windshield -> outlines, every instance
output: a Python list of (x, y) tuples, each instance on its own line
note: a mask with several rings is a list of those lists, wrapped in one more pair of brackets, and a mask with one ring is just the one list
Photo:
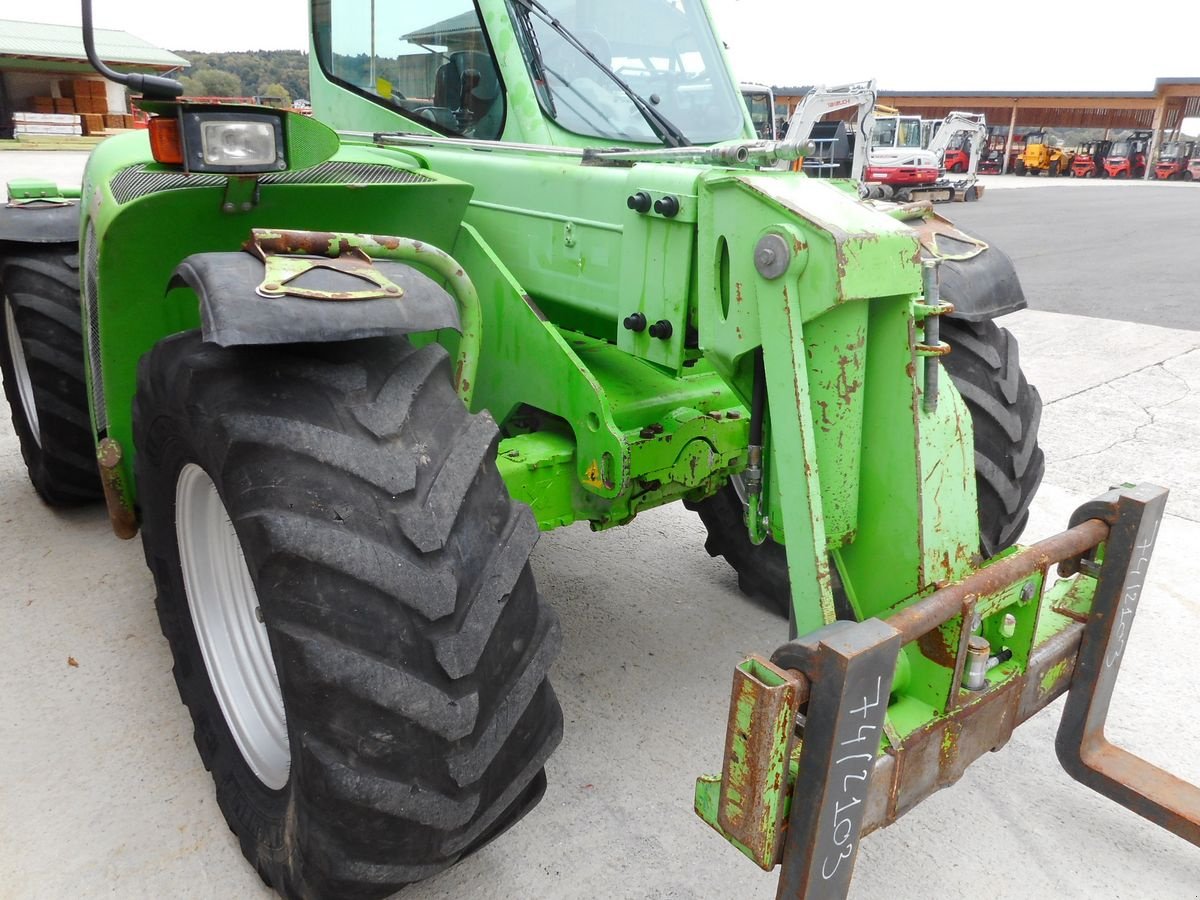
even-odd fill
[(904, 117), (884, 116), (875, 118), (875, 123), (872, 133), (872, 146), (878, 147), (922, 148), (921, 120), (916, 117)]
[(749, 110), (756, 134), (760, 138), (768, 140), (773, 138), (772, 129), (773, 104), (769, 95), (763, 92), (743, 91), (743, 98)]
[(1169, 142), (1164, 144), (1161, 154), (1161, 159), (1175, 159), (1183, 155), (1182, 150), (1182, 144), (1178, 142)]
[(1130, 153), (1130, 143), (1127, 141), (1118, 141), (1113, 144), (1109, 154), (1110, 157), (1127, 157)]
[[(695, 143), (708, 143), (741, 137), (744, 125), (743, 103), (728, 74), (700, 0), (543, 0), (544, 7), (573, 35), (649, 104)], [(522, 47), (544, 111), (561, 126), (577, 134), (612, 140), (658, 144), (662, 142), (632, 100), (594, 63), (536, 15), (528, 15), (519, 0), (508, 3), (524, 39)]]
[(1044, 134), (1031, 134), (1027, 136), (1027, 145), (1030, 146), (1042, 145), (1047, 143), (1046, 138)]

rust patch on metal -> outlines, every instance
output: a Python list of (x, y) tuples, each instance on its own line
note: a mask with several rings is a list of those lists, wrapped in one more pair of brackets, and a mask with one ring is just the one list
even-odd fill
[(943, 588), (887, 617), (888, 624), (900, 631), (905, 643), (916, 640), (960, 612), (962, 603), (969, 595), (986, 596), (995, 593), (1012, 583), (1038, 572), (1044, 573), (1053, 564), (1079, 556), (1095, 547), (1108, 536), (1109, 529), (1107, 524), (1097, 519), (1089, 519), (1080, 525), (1033, 545), (973, 573), (961, 581)]
[(833, 423), (829, 418), (828, 413), (828, 402), (823, 400), (817, 400), (816, 403), (821, 409), (821, 417), (822, 431), (828, 432), (832, 429)]
[(918, 646), (922, 654), (931, 661), (947, 668), (953, 669), (957, 659), (957, 636), (953, 647), (949, 642), (942, 628), (936, 628), (918, 638)]
[[(807, 680), (799, 673), (780, 669), (761, 657), (754, 656), (750, 659), (757, 665), (770, 670), (784, 680), (783, 684), (773, 686), (765, 684), (739, 667), (735, 670), (727, 723), (725, 754), (718, 810), (718, 822), (726, 833), (753, 851), (753, 858), (775, 862), (780, 850), (778, 842), (783, 822), (783, 803), (773, 807), (767, 801), (768, 790), (777, 793), (784, 785), (786, 764), (772, 773), (773, 752), (781, 744), (790, 749), (793, 735), (775, 733), (775, 723), (790, 726), (794, 716), (787, 714), (799, 705), (798, 686), (803, 684), (807, 696)], [(750, 721), (743, 721), (746, 709), (752, 710)], [(739, 757), (738, 747), (745, 749)]]
[(126, 540), (133, 538), (138, 533), (138, 525), (135, 513), (124, 501), (124, 490), (119, 465), (123, 456), (122, 448), (116, 440), (106, 437), (97, 445), (97, 460), (102, 486), (111, 526), (114, 533), (118, 538)]

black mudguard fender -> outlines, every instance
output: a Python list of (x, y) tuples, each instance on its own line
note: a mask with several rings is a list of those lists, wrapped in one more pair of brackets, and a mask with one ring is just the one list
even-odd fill
[[(203, 340), (225, 346), (329, 342), (434, 331), (445, 328), (462, 330), (455, 300), (433, 280), (405, 263), (375, 260), (373, 267), (402, 289), (402, 296), (360, 300), (327, 300), (288, 296), (264, 297), (255, 291), (264, 280), (264, 262), (245, 252), (199, 253), (186, 258), (175, 270), (170, 287), (188, 286), (198, 295)], [(315, 268), (302, 276), (304, 288), (332, 292), (362, 289), (366, 283), (342, 272)]]
[(978, 255), (965, 260), (944, 260), (941, 265), (940, 278), (941, 297), (955, 306), (953, 317), (973, 322), (977, 322), (995, 318), (1027, 307), (1027, 303), (1013, 263), (1007, 254), (995, 247), (990, 245)]
[(1014, 264), (1008, 255), (979, 236), (966, 233), (941, 216), (926, 209), (906, 221), (917, 233), (923, 259), (940, 259), (940, 294), (942, 299), (954, 305), (953, 317), (973, 323), (988, 320), (1028, 307)]
[(27, 203), (12, 205), (0, 204), (0, 242), (37, 244), (60, 243), (78, 243), (80, 231), (80, 209), (77, 201), (49, 203)]

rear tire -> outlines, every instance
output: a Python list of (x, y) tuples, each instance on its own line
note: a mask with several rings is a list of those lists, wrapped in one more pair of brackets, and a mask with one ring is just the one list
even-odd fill
[(494, 465), (498, 431), (488, 415), (470, 415), (452, 389), (447, 355), (437, 344), (415, 350), (404, 338), (278, 348), (219, 348), (188, 332), (160, 342), (141, 362), (134, 413), (144, 550), (156, 582), (160, 623), (172, 649), (177, 687), (194, 720), (196, 747), (215, 781), (217, 802), (246, 855), (266, 882), (288, 898), (376, 898), (442, 870), (504, 831), (537, 803), (546, 785), (543, 764), (561, 738), (562, 715), (546, 674), (561, 639), (556, 616), (538, 595), (527, 560), (539, 534), (529, 508), (512, 502)]
[(74, 506), (103, 498), (98, 470), (85, 381), (77, 248), (74, 244), (20, 245), (16, 251), (0, 260), (0, 368), (14, 426), (30, 479), (39, 496), (50, 506)]
[[(1044, 457), (1036, 441), (1042, 406), (1038, 392), (1028, 383), (1020, 369), (1016, 339), (990, 320), (976, 323), (945, 317), (941, 324), (941, 337), (954, 348), (942, 363), (965, 401), (973, 422), (981, 552), (988, 558), (1015, 543), (1028, 521), (1029, 507), (1044, 474)], [(731, 483), (706, 500), (688, 505), (699, 514), (708, 532), (705, 548), (712, 557), (724, 557), (737, 574), (741, 592), (766, 599), (786, 615), (790, 607), (790, 585), (784, 547), (770, 540), (757, 547), (750, 542), (744, 522), (744, 505)]]

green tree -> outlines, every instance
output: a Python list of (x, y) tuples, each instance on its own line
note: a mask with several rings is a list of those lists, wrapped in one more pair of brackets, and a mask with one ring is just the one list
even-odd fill
[(290, 93), (284, 85), (277, 83), (260, 84), (258, 94), (263, 97), (278, 98), (281, 102), (282, 107), (290, 107), (292, 100)]
[[(178, 54), (190, 62), (191, 67), (186, 78), (195, 79), (201, 71), (218, 70), (234, 74), (240, 79), (242, 92), (250, 92), (258, 89), (260, 94), (271, 93), (264, 89), (269, 86), (282, 86), (290, 98), (307, 98), (309, 94), (307, 53), (297, 50), (261, 51), (248, 51), (213, 53), (179, 50)], [(206, 93), (198, 83), (195, 90), (188, 88), (190, 94)]]
[(231, 97), (243, 95), (242, 81), (237, 74), (221, 69), (207, 68), (198, 70), (182, 78), (186, 94), (194, 96), (208, 96)]

